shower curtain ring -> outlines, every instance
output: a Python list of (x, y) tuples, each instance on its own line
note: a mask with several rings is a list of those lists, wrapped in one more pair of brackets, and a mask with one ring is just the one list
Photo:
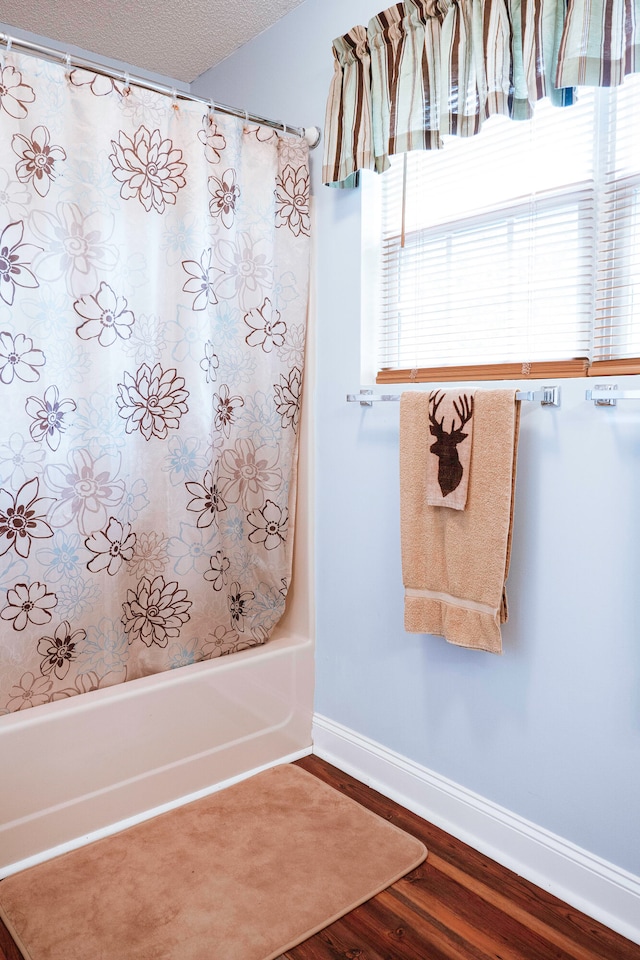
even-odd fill
[(10, 53), (12, 45), (12, 39), (8, 34), (6, 37), (6, 48), (0, 57), (0, 62), (4, 70), (6, 56)]
[(124, 97), (128, 97), (131, 91), (130, 88), (130, 76), (128, 71), (125, 71), (124, 76), (124, 87), (122, 92)]
[(71, 55), (68, 53), (66, 53), (65, 58), (65, 76), (68, 81), (71, 79)]
[(172, 88), (171, 94), (172, 100), (172, 109), (177, 112), (179, 111), (179, 106), (177, 100), (177, 92), (176, 88)]

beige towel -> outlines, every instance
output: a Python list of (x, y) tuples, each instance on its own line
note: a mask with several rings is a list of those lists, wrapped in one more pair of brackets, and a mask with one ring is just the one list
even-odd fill
[(474, 397), (472, 392), (462, 391), (436, 391), (429, 394), (429, 430), (431, 437), (427, 459), (427, 503), (432, 506), (440, 506), (458, 510), (465, 510), (467, 498), (473, 434), (473, 419)]
[(473, 444), (467, 503), (464, 511), (443, 510), (426, 504), (426, 465), (431, 437), (429, 430), (429, 393), (406, 392), (401, 396), (400, 428), (401, 531), (403, 576), (405, 590), (405, 629), (410, 632), (438, 635), (455, 644), (496, 653), (502, 653), (500, 623), (507, 619), (505, 582), (509, 569), (520, 406), (513, 391), (475, 391)]

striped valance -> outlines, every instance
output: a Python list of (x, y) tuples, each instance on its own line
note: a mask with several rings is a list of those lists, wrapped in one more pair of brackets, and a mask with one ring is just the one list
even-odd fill
[(325, 184), (344, 187), (355, 186), (360, 168), (383, 172), (389, 165), (389, 156), (413, 150), (440, 148), (443, 134), (473, 136), (489, 116), (500, 113), (516, 120), (530, 117), (536, 102), (546, 96), (559, 106), (571, 103), (576, 85), (612, 86), (621, 83), (627, 74), (640, 71), (640, 0), (403, 0), (374, 17), (367, 27), (357, 26), (333, 42), (334, 70), (327, 106), (323, 176)]

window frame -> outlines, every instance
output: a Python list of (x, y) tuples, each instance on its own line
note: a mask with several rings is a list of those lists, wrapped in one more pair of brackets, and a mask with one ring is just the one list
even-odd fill
[[(381, 261), (383, 244), (382, 235), (382, 176), (363, 170), (362, 177), (361, 230), (362, 376), (364, 382), (374, 382), (378, 384), (479, 381), (617, 376), (640, 373), (640, 356), (610, 359), (591, 359), (584, 357), (560, 360), (486, 363), (410, 368), (405, 367), (379, 369), (377, 357), (381, 299), (383, 295)], [(425, 233), (442, 234), (453, 226), (457, 230), (464, 230), (466, 224), (483, 221), (494, 222), (499, 216), (528, 204), (528, 199), (522, 198), (520, 202), (500, 204), (490, 210), (422, 229)], [(548, 191), (550, 204), (554, 203), (554, 195), (563, 198), (590, 188), (595, 192), (601, 188), (601, 180), (579, 182), (563, 188)], [(616, 190), (640, 189), (640, 172), (616, 179)], [(606, 132), (601, 99), (596, 110), (595, 122), (598, 138)], [(594, 292), (591, 321), (592, 341), (597, 332), (598, 297)], [(600, 261), (599, 240), (594, 246), (598, 274)]]

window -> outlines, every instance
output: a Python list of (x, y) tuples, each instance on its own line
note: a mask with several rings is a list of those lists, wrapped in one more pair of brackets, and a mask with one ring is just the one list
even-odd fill
[(377, 316), (374, 364), (380, 381), (516, 378), (520, 376), (581, 376), (587, 373), (640, 372), (640, 123), (640, 76), (631, 76), (617, 89), (580, 89), (576, 105), (559, 109), (542, 100), (531, 121), (517, 122), (498, 116), (486, 122), (480, 134), (468, 139), (447, 137), (443, 151), (415, 152), (393, 158), (391, 169), (380, 177), (366, 178), (363, 209), (376, 223), (366, 225), (366, 235), (375, 237), (375, 292), (368, 301)]

